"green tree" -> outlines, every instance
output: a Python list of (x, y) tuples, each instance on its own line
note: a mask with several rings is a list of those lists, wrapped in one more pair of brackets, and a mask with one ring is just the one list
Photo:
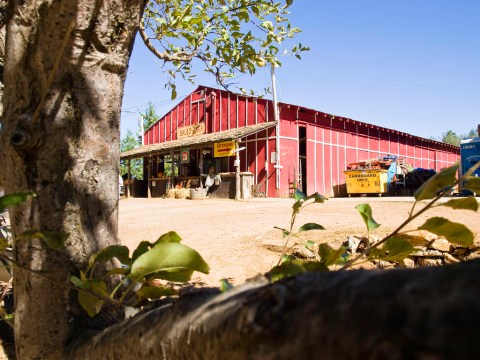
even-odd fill
[(461, 140), (459, 135), (457, 135), (454, 131), (450, 130), (449, 130), (446, 132), (442, 133), (440, 141), (451, 145), (459, 146)]
[(442, 142), (453, 145), (458, 146), (460, 145), (460, 141), (464, 139), (468, 139), (477, 137), (478, 135), (476, 130), (472, 128), (469, 132), (461, 135), (459, 135), (455, 132), (451, 130), (450, 130), (446, 132), (442, 133), (440, 140)]
[(471, 129), (468, 133), (461, 135), (461, 139), (469, 139), (474, 138), (479, 136), (476, 129)]
[[(120, 150), (122, 152), (138, 147), (140, 144), (138, 140), (134, 135), (132, 131), (129, 129), (126, 135), (121, 139)], [(143, 159), (136, 159), (130, 161), (130, 169), (131, 177), (135, 179), (143, 179)], [(128, 173), (128, 161), (122, 160), (120, 162), (120, 173), (123, 177), (123, 175)]]
[[(288, 9), (294, 0), (279, 1), (275, 2), (268, 0), (175, 0), (171, 1), (153, 0), (148, 2), (143, 20), (140, 25), (140, 34), (147, 47), (158, 57), (166, 62), (166, 72), (171, 76), (165, 87), (170, 89), (172, 98), (177, 96), (175, 82), (177, 76), (192, 82), (196, 79), (191, 67), (200, 68), (214, 76), (219, 84), (227, 88), (231, 85), (228, 80), (241, 73), (254, 74), (258, 67), (281, 64), (278, 58), (280, 47), (286, 39), (293, 38), (301, 29), (291, 26), (288, 17)], [(300, 58), (302, 52), (309, 49), (305, 45), (298, 44), (284, 50), (282, 54), (290, 54)]]
[(149, 100), (148, 106), (144, 113), (140, 113), (143, 123), (143, 129), (146, 130), (150, 128), (153, 124), (159, 120), (159, 115), (157, 115), (156, 110), (154, 104), (150, 101)]

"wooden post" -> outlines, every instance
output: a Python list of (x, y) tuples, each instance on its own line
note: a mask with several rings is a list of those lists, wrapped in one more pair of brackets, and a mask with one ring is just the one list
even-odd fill
[(127, 175), (127, 185), (125, 188), (125, 194), (126, 198), (129, 198), (131, 191), (131, 159), (128, 159), (128, 163), (127, 168), (128, 168)]
[(239, 200), (240, 198), (240, 191), (241, 193), (240, 186), (240, 157), (239, 146), (239, 142), (238, 139), (235, 143), (236, 152), (235, 165), (236, 171), (236, 175), (235, 200)]
[(150, 154), (148, 158), (147, 171), (147, 198), (151, 198), (150, 180), (151, 169), (151, 163), (152, 163), (151, 159), (151, 155)]

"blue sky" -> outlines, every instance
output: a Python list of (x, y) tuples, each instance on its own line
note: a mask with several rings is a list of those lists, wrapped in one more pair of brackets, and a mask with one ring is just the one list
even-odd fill
[[(301, 62), (294, 58), (282, 58), (283, 67), (276, 69), (278, 99), (282, 101), (425, 137), (438, 137), (449, 129), (463, 135), (480, 123), (480, 1), (470, 0), (338, 0), (334, 1), (316, 0), (296, 0), (291, 8), (291, 23), (303, 30), (294, 41), (310, 46), (311, 51), (303, 54)], [(128, 72), (122, 110), (122, 137), (129, 128), (136, 131), (138, 114), (146, 109), (149, 101), (154, 104), (159, 115), (164, 114), (199, 85), (216, 86), (214, 79), (202, 74), (202, 69), (198, 69), (196, 86), (186, 82), (177, 82), (178, 99), (172, 101), (164, 87), (167, 77), (163, 72), (161, 64), (145, 47), (140, 38), (137, 38)], [(239, 86), (259, 91), (272, 85), (269, 69), (263, 68), (253, 77), (243, 75), (237, 79)]]

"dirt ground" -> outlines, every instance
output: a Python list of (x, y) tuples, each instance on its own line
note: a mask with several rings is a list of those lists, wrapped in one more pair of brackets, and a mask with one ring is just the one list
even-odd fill
[[(196, 249), (211, 267), (210, 275), (195, 274), (192, 280), (200, 285), (219, 286), (219, 279), (226, 278), (236, 285), (242, 283), (247, 279), (267, 271), (276, 264), (279, 258), (283, 242), (281, 231), (273, 227), (289, 228), (293, 199), (254, 199), (242, 201), (210, 199), (193, 201), (184, 199), (150, 199), (131, 198), (120, 200), (119, 213), (119, 237), (123, 243), (133, 250), (141, 240), (155, 241), (163, 233), (174, 230), (183, 238), (182, 242)], [(323, 204), (316, 204), (306, 207), (297, 217), (294, 230), (305, 223), (314, 222), (322, 225), (327, 229), (308, 232), (308, 239), (318, 242), (325, 242), (338, 246), (350, 235), (366, 235), (365, 225), (355, 206), (361, 203), (369, 203), (372, 209), (374, 219), (382, 226), (370, 234), (380, 236), (385, 235), (393, 230), (405, 220), (414, 202), (413, 198), (401, 197), (331, 198)], [(430, 210), (412, 223), (407, 229), (414, 229), (422, 224), (430, 216), (441, 216), (468, 226), (475, 233), (475, 242), (480, 243), (480, 217), (478, 212), (451, 209), (440, 206)], [(421, 204), (417, 204), (417, 208), (421, 208)]]

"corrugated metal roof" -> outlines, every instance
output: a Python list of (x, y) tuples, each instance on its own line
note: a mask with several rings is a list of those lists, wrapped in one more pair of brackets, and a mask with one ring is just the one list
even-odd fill
[(273, 127), (277, 125), (277, 121), (272, 121), (259, 124), (212, 133), (199, 135), (191, 137), (155, 144), (151, 144), (129, 150), (121, 153), (120, 157), (122, 160), (138, 158), (154, 154), (169, 153), (171, 150), (200, 145), (205, 145), (212, 144), (216, 142), (235, 140)]

